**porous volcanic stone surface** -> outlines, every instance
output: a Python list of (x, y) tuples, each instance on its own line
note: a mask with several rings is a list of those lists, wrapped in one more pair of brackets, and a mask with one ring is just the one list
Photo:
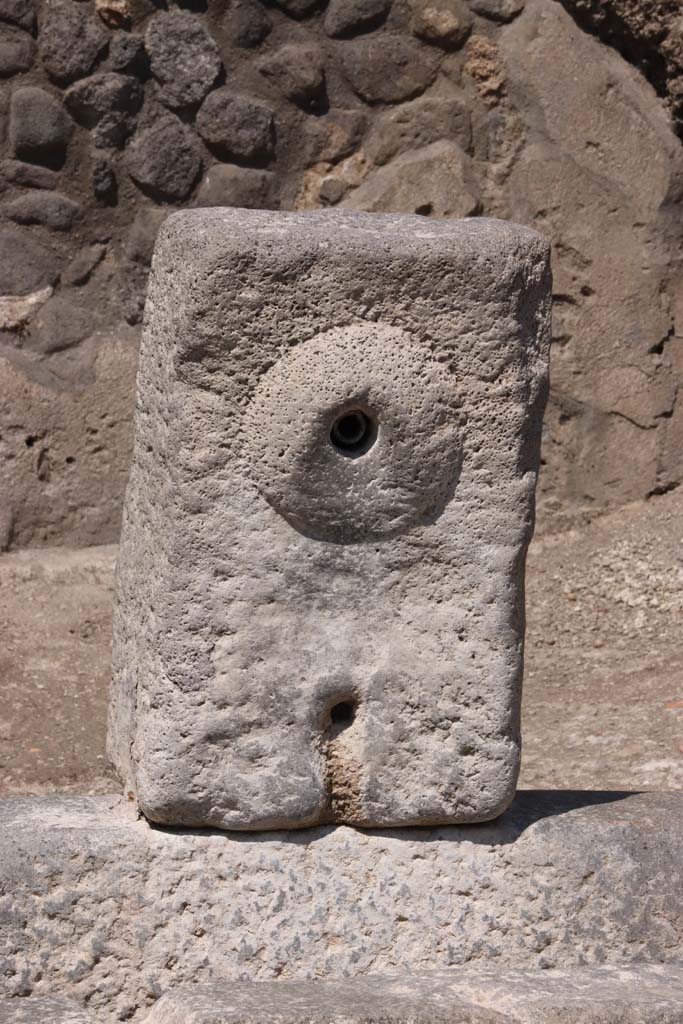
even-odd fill
[(302, 1020), (315, 1024), (341, 1020), (362, 1024), (378, 1021), (397, 1022), (469, 1022), (537, 1024), (583, 1024), (598, 1020), (603, 1024), (626, 1024), (631, 1021), (646, 1024), (677, 1024), (683, 1002), (683, 971), (679, 965), (586, 967), (570, 970), (452, 969), (448, 971), (385, 976), (373, 975), (360, 978), (266, 983), (230, 983), (183, 986), (166, 994), (153, 1008), (145, 1024), (298, 1024)]
[(465, 965), (528, 968), (564, 968), (581, 965), (630, 965), (645, 961), (680, 964), (683, 948), (683, 887), (681, 883), (683, 797), (679, 794), (521, 794), (497, 823), (446, 828), (365, 832), (343, 826), (256, 835), (152, 828), (134, 817), (133, 805), (110, 798), (42, 797), (6, 800), (0, 806), (0, 898), (4, 963), (0, 988), (6, 994), (60, 994), (87, 1006), (105, 1022), (143, 1019), (148, 1006), (171, 988), (223, 979), (262, 980), (432, 970)]
[[(110, 750), (122, 778), (149, 818), (160, 823), (241, 828), (301, 827), (332, 819), (371, 826), (488, 820), (501, 812), (513, 796), (519, 760), (519, 707), (523, 634), (523, 558), (531, 533), (541, 419), (546, 394), (550, 275), (546, 242), (530, 230), (491, 220), (427, 222), (421, 218), (359, 214), (275, 214), (209, 210), (174, 215), (166, 221), (157, 246), (138, 381), (137, 437), (120, 550)], [(335, 425), (360, 416), (364, 432), (354, 447), (335, 439)]]
[(95, 1024), (92, 1016), (73, 1002), (56, 997), (45, 996), (26, 998), (0, 999), (0, 1021), (4, 1024)]

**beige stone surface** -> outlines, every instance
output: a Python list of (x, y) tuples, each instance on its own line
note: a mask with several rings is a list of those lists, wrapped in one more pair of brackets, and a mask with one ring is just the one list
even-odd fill
[(59, 993), (102, 1015), (102, 1024), (143, 1019), (148, 1008), (168, 989), (214, 981), (291, 979), (428, 971), (468, 966), (537, 969), (652, 963), (679, 965), (683, 954), (683, 890), (679, 882), (683, 831), (683, 794), (565, 793), (522, 793), (497, 822), (439, 828), (369, 830), (340, 826), (250, 834), (209, 830), (155, 828), (134, 816), (132, 804), (112, 797), (51, 796), (0, 800), (0, 904), (3, 950), (0, 993), (30, 996)]
[(529, 229), (487, 219), (428, 221), (420, 217), (345, 212), (276, 214), (225, 209), (178, 213), (166, 221), (155, 252), (140, 359), (135, 444), (120, 550), (109, 749), (122, 780), (149, 819), (162, 824), (242, 829), (299, 828), (330, 821), (385, 827), (491, 820), (510, 803), (518, 770), (524, 555), (531, 535), (542, 416), (547, 391), (550, 279), (547, 242)]
[(683, 996), (683, 969), (678, 965), (589, 966), (567, 970), (536, 970), (467, 968), (384, 976), (376, 974), (360, 978), (264, 983), (234, 982), (179, 987), (164, 995), (146, 1018), (147, 1024), (298, 1024), (303, 1018), (310, 1024), (329, 1024), (333, 1021), (366, 1024), (381, 1021), (409, 1024), (441, 1024), (461, 1022), (547, 1024), (678, 1024)]
[(71, 363), (71, 353), (65, 352), (58, 373), (41, 363), (0, 356), (1, 391), (0, 398), (0, 473), (3, 483), (0, 498), (0, 548), (21, 547), (28, 542), (44, 544), (57, 543), (78, 546), (119, 539), (120, 509), (132, 451), (132, 422), (133, 388), (137, 359), (137, 332), (123, 326), (111, 336), (91, 338), (89, 361)]

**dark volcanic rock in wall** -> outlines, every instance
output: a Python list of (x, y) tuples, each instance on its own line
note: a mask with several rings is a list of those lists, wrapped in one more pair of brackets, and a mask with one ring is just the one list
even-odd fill
[(25, 86), (15, 90), (12, 95), (10, 109), (10, 123), (9, 134), (12, 151), (19, 159), (59, 167), (63, 164), (67, 148), (73, 129), (73, 124), (63, 107), (61, 101), (43, 89), (36, 86)]
[(8, 22), (29, 30), (33, 27), (35, 20), (35, 13), (33, 0), (0, 0), (0, 21)]
[(106, 252), (106, 246), (102, 244), (94, 244), (85, 247), (78, 253), (65, 269), (61, 276), (61, 286), (80, 286), (87, 282), (95, 269), (105, 256)]
[(88, 74), (107, 45), (108, 34), (100, 21), (90, 13), (84, 5), (68, 0), (58, 0), (45, 6), (39, 33), (39, 49), (44, 66), (52, 78), (62, 84), (67, 84)]
[(58, 268), (53, 253), (26, 232), (11, 226), (0, 227), (0, 251), (3, 257), (0, 261), (0, 295), (25, 295), (55, 283), (58, 276)]
[(320, 111), (326, 106), (325, 75), (322, 51), (315, 43), (293, 43), (284, 45), (261, 62), (259, 70), (283, 96), (306, 110)]
[(52, 229), (60, 231), (67, 231), (71, 229), (80, 215), (81, 211), (79, 204), (65, 196), (57, 193), (36, 190), (27, 192), (15, 198), (4, 208), (8, 217), (18, 223), (25, 224), (40, 224)]
[(31, 37), (24, 33), (14, 33), (10, 35), (9, 31), (4, 38), (0, 38), (0, 77), (5, 78), (21, 72), (27, 71), (32, 65), (34, 57), (35, 45)]
[(162, 12), (152, 16), (145, 34), (145, 45), (149, 58), (152, 72), (160, 87), (160, 100), (169, 107), (179, 108), (199, 103), (211, 89), (221, 69), (221, 59), (216, 43), (198, 19), (190, 14), (181, 12)]
[(324, 19), (324, 30), (330, 37), (341, 37), (355, 34), (379, 25), (387, 15), (390, 8), (392, 0), (331, 0)]
[(365, 111), (353, 109), (333, 108), (323, 117), (306, 119), (303, 136), (303, 147), (308, 165), (319, 161), (334, 163), (351, 154), (358, 146), (364, 133), (367, 122)]
[(201, 168), (201, 155), (194, 132), (173, 115), (166, 113), (156, 118), (154, 122), (136, 134), (129, 145), (126, 156), (129, 173), (135, 182), (154, 197), (162, 200), (171, 201), (185, 199), (191, 191)]
[(373, 163), (380, 165), (399, 154), (420, 148), (443, 139), (457, 142), (465, 150), (469, 149), (471, 142), (471, 120), (466, 97), (423, 97), (387, 111), (375, 122), (364, 145), (365, 153)]
[(322, 0), (275, 0), (278, 7), (294, 18), (302, 18), (311, 13), (321, 6)]
[(461, 0), (419, 0), (414, 6), (412, 29), (415, 34), (426, 41), (446, 49), (456, 49), (464, 43), (472, 27), (473, 19), (469, 11)]
[(42, 166), (9, 159), (0, 163), (0, 174), (9, 182), (20, 186), (47, 189), (53, 189), (57, 186), (58, 177), (55, 172)]
[(224, 19), (222, 26), (229, 40), (238, 47), (249, 49), (257, 47), (270, 33), (272, 29), (272, 21), (261, 5), (255, 0), (243, 0), (232, 7)]
[(44, 354), (60, 351), (76, 345), (93, 332), (93, 312), (80, 307), (74, 303), (74, 293), (68, 294), (60, 291), (60, 294), (54, 295), (39, 310), (32, 319), (30, 334), (26, 346)]
[(470, 7), (476, 13), (494, 20), (504, 22), (512, 20), (516, 15), (520, 13), (524, 6), (526, 0), (470, 0)]
[(110, 41), (107, 64), (110, 69), (121, 73), (142, 75), (146, 69), (147, 59), (143, 41), (140, 36), (124, 32), (116, 32)]
[(246, 208), (270, 208), (273, 177), (271, 172), (232, 165), (216, 164), (208, 170), (202, 182), (194, 205), (199, 207), (228, 206)]
[(444, 140), (402, 155), (371, 173), (362, 184), (345, 198), (342, 205), (357, 210), (413, 213), (443, 217), (468, 217), (478, 212), (480, 203), (479, 191), (473, 173), (470, 160), (457, 144)]
[(264, 103), (246, 96), (237, 95), (227, 86), (209, 94), (198, 113), (196, 122), (197, 128), (202, 138), (222, 155), (247, 160), (262, 160), (272, 158), (274, 146), (274, 117), (272, 109)]
[(93, 193), (98, 201), (106, 205), (112, 206), (116, 205), (118, 196), (118, 188), (116, 176), (110, 161), (105, 158), (95, 161), (92, 172), (92, 181)]
[(95, 147), (121, 147), (135, 126), (135, 115), (142, 101), (142, 88), (135, 78), (113, 72), (101, 72), (75, 83), (66, 91), (65, 100), (67, 108), (78, 123), (91, 130)]
[(142, 207), (137, 213), (129, 231), (125, 247), (125, 253), (128, 259), (143, 266), (150, 266), (155, 242), (160, 226), (169, 214), (168, 209), (157, 207)]
[(433, 53), (398, 34), (378, 33), (345, 44), (343, 54), (343, 65), (346, 76), (354, 91), (370, 104), (398, 102), (415, 97), (426, 89), (436, 76), (436, 62)]

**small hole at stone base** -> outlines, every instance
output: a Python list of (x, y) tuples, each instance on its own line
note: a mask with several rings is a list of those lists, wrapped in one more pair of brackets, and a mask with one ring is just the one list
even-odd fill
[(343, 728), (352, 724), (355, 718), (356, 709), (354, 703), (350, 701), (343, 701), (333, 706), (330, 712), (330, 719), (332, 724), (338, 727)]

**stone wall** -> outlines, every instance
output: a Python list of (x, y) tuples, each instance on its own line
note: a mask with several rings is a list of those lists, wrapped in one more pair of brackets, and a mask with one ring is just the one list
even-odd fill
[(129, 455), (133, 374), (147, 272), (156, 230), (168, 211), (181, 206), (229, 205), (291, 209), (326, 206), (418, 212), (428, 216), (494, 215), (530, 223), (553, 239), (556, 282), (552, 395), (547, 419), (541, 497), (542, 522), (551, 527), (584, 510), (601, 509), (673, 487), (683, 479), (683, 401), (676, 394), (683, 368), (683, 276), (680, 238), (682, 149), (674, 130), (683, 104), (674, 0), (612, 0), (604, 4), (578, 0), (410, 0), (195, 0), (166, 10), (148, 0), (0, 0), (0, 71), (5, 87), (0, 116), (4, 146), (0, 175), (0, 350), (3, 386), (0, 401), (1, 545), (98, 543), (115, 539)]

